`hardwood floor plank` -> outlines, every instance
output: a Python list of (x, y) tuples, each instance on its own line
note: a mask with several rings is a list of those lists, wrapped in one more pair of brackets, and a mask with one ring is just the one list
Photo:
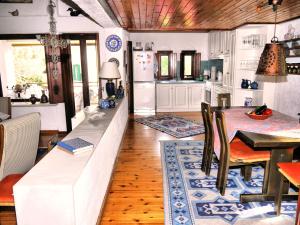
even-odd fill
[[(131, 224), (154, 225), (164, 224), (163, 188), (163, 182), (160, 152), (160, 140), (178, 140), (172, 136), (138, 123), (134, 122), (134, 119), (142, 116), (130, 115), (128, 127), (121, 148), (109, 193), (105, 205), (100, 223), (97, 225), (127, 225)], [(202, 114), (198, 113), (170, 113), (193, 120), (200, 121)], [(205, 135), (201, 134), (196, 136), (180, 139), (181, 140), (203, 140)]]

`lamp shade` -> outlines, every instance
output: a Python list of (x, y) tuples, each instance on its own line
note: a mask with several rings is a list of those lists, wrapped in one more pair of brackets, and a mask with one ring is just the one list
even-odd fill
[(283, 76), (287, 75), (286, 70), (285, 50), (282, 44), (281, 44), (277, 42), (273, 42), (265, 45), (265, 47), (261, 55), (256, 73), (256, 74), (260, 75), (273, 76)]
[(116, 63), (112, 62), (104, 62), (102, 65), (99, 75), (99, 78), (104, 79), (109, 79), (107, 80), (113, 79), (117, 79), (121, 78), (121, 76)]

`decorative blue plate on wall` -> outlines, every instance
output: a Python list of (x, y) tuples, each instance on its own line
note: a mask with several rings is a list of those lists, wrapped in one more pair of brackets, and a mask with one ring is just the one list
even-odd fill
[(122, 46), (122, 41), (120, 37), (116, 35), (111, 35), (106, 38), (106, 47), (109, 51), (114, 52), (116, 52), (120, 50)]

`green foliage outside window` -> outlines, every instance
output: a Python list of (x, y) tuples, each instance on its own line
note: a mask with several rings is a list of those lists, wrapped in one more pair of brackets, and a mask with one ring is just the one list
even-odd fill
[(161, 76), (168, 76), (169, 74), (169, 57), (167, 56), (161, 56)]
[(16, 79), (16, 83), (24, 85), (27, 84), (36, 84), (44, 88), (47, 88), (47, 77), (46, 70), (44, 46), (27, 45), (29, 46), (13, 46), (13, 56), (14, 60), (13, 60)]

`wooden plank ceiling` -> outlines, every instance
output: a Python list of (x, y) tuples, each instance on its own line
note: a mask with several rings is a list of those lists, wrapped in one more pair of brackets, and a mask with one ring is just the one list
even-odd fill
[[(233, 29), (245, 24), (258, 23), (274, 23), (274, 13), (271, 6), (267, 5), (267, 0), (106, 0), (123, 28), (132, 31), (193, 31), (221, 30)], [(294, 18), (300, 17), (300, 0), (284, 0), (278, 8), (278, 22), (282, 22)], [(263, 6), (257, 10), (258, 5)]]

